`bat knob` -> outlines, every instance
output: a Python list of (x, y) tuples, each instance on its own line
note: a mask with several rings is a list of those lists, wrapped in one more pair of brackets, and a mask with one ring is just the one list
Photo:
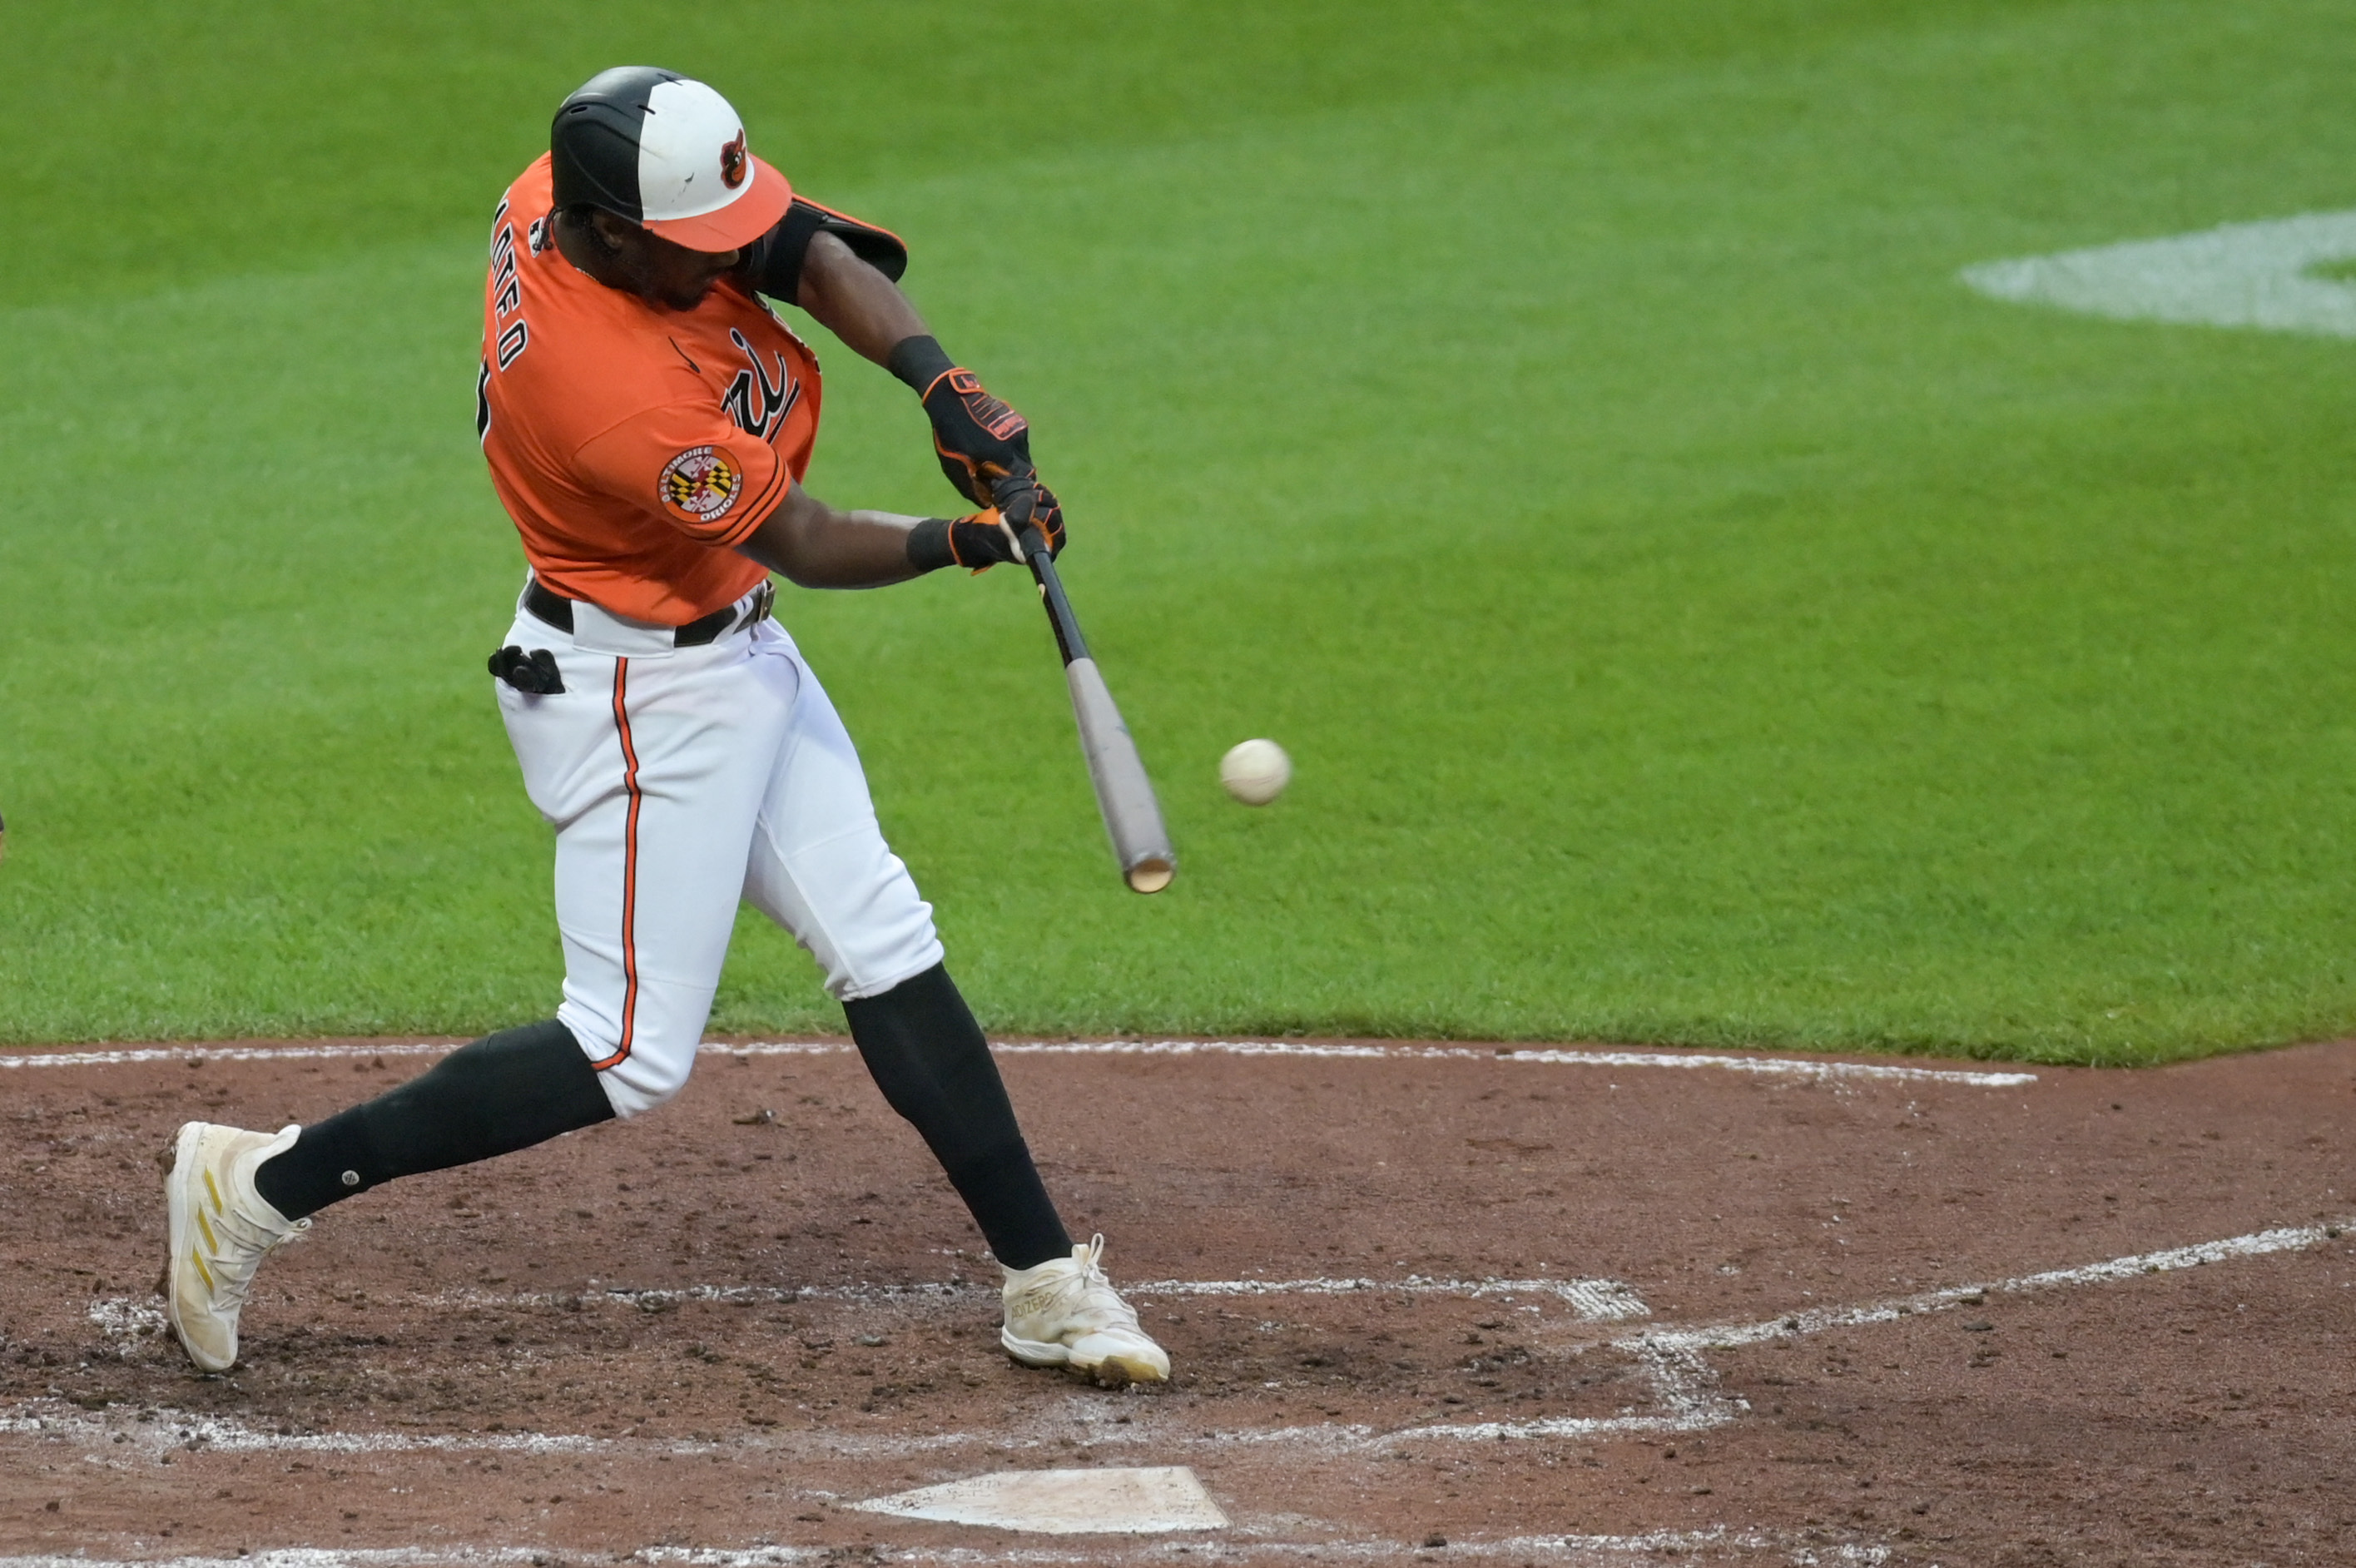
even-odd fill
[(991, 482), (991, 499), (1010, 524), (1019, 531), (1032, 517), (1036, 503), (1038, 486), (1035, 471), (1026, 467), (1020, 470), (1001, 475)]

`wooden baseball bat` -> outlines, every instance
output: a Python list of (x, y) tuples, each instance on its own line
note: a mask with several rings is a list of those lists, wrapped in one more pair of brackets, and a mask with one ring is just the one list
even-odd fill
[(1167, 886), (1175, 876), (1176, 862), (1158, 801), (1132, 737), (1087, 645), (1040, 531), (1026, 519), (1017, 528), (1017, 539), (1036, 581), (1063, 659), (1082, 749), (1103, 819), (1126, 885), (1138, 893), (1152, 894)]

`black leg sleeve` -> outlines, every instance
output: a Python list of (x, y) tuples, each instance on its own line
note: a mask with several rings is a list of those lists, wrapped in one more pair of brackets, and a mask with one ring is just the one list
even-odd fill
[(943, 966), (938, 965), (878, 996), (844, 1003), (851, 1031), (871, 1073), (891, 1106), (916, 1127), (966, 1203), (1000, 1262), (1023, 1269), (1070, 1252), (1072, 1244), (1037, 1172), (982, 1032)]
[(455, 1051), (424, 1074), (378, 1097), (304, 1129), (294, 1147), (262, 1165), (254, 1176), (260, 1195), (289, 1219), (303, 1218), (339, 1199), (391, 1179), (491, 1158), (610, 1118), (615, 1114), (596, 1074), (569, 1029), (553, 1020), (497, 1033)]

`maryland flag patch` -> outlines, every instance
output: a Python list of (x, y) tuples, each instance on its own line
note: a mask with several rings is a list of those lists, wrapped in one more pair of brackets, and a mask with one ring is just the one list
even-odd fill
[(657, 486), (661, 502), (678, 515), (691, 522), (707, 523), (723, 517), (737, 501), (744, 482), (742, 472), (723, 453), (708, 445), (681, 451), (663, 467)]

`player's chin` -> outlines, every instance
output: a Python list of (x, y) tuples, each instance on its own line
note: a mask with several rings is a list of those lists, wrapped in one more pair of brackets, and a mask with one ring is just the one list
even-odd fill
[(685, 312), (695, 310), (705, 301), (721, 280), (715, 275), (674, 287), (663, 294), (663, 303), (675, 310)]

